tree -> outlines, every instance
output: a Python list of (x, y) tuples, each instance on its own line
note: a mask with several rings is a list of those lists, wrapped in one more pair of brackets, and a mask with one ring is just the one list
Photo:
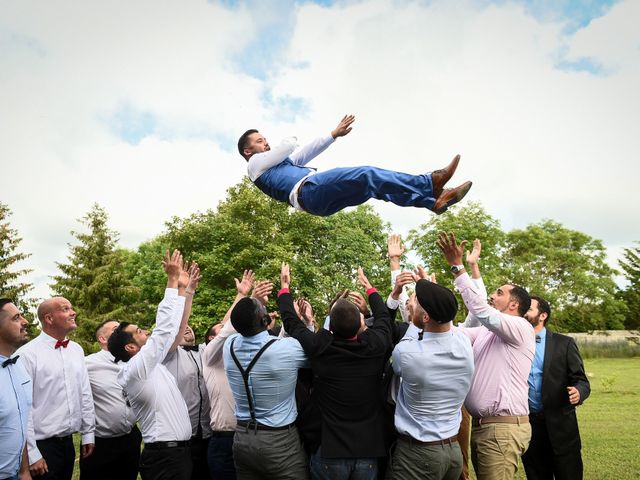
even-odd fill
[(619, 260), (619, 264), (625, 276), (629, 283), (627, 287), (620, 292), (620, 298), (627, 304), (628, 312), (624, 323), (626, 329), (636, 329), (640, 328), (640, 242), (636, 242), (639, 246), (624, 249), (623, 259)]
[(97, 204), (79, 221), (89, 232), (72, 231), (72, 235), (80, 242), (75, 245), (69, 244), (70, 253), (68, 257), (69, 263), (56, 263), (62, 274), (53, 277), (54, 281), (51, 287), (55, 295), (63, 296), (71, 302), (78, 315), (77, 320), (78, 328), (70, 335), (82, 345), (86, 352), (96, 351), (98, 347), (94, 334), (97, 324), (107, 319), (135, 322), (140, 315), (140, 310), (134, 306), (140, 292), (131, 284), (125, 265), (127, 253), (117, 247), (118, 234), (107, 227), (108, 217), (106, 211)]
[(22, 239), (16, 230), (11, 228), (8, 220), (12, 213), (7, 205), (0, 201), (0, 296), (11, 299), (29, 321), (30, 328), (29, 337), (33, 338), (37, 333), (31, 311), (35, 306), (36, 300), (27, 296), (34, 286), (30, 283), (21, 280), (33, 270), (25, 268), (17, 268), (18, 263), (28, 258), (30, 254), (21, 253), (17, 251)]
[(541, 296), (549, 300), (552, 306), (552, 327), (560, 331), (584, 331), (598, 329), (622, 329), (626, 309), (623, 303), (615, 297), (616, 287), (613, 277), (616, 272), (606, 263), (606, 250), (602, 242), (581, 232), (571, 230), (552, 220), (545, 220), (537, 224), (530, 225), (524, 229), (508, 232), (506, 239), (506, 249), (504, 257), (509, 262), (505, 266), (511, 281), (525, 286), (532, 294)]
[[(328, 217), (319, 217), (296, 211), (267, 197), (248, 181), (244, 180), (228, 190), (226, 199), (218, 205), (218, 209), (194, 214), (187, 218), (174, 218), (168, 223), (166, 232), (150, 242), (143, 244), (129, 264), (136, 274), (132, 281), (138, 288), (155, 279), (160, 270), (159, 255), (164, 248), (179, 248), (186, 258), (199, 262), (203, 277), (195, 298), (190, 324), (198, 334), (202, 334), (210, 324), (221, 319), (235, 295), (234, 277), (239, 277), (245, 269), (254, 269), (258, 278), (273, 281), (277, 289), (281, 262), (285, 261), (291, 264), (294, 293), (307, 297), (313, 305), (319, 318), (326, 313), (326, 307), (333, 293), (342, 288), (355, 288), (355, 274), (357, 266), (362, 266), (374, 285), (389, 290), (389, 275), (386, 257), (386, 240), (388, 227), (370, 207), (363, 206)], [(147, 287), (147, 294), (156, 287)], [(158, 289), (153, 295), (161, 294)]]

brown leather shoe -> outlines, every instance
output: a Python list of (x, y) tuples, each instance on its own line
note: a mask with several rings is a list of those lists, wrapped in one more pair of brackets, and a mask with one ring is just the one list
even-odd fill
[(458, 165), (460, 159), (460, 155), (456, 155), (449, 165), (443, 169), (439, 169), (432, 172), (432, 185), (433, 195), (436, 199), (441, 195), (444, 189), (444, 185), (448, 182), (455, 172)]
[(451, 206), (463, 199), (470, 189), (472, 185), (472, 181), (468, 181), (452, 189), (444, 189), (440, 196), (437, 198), (432, 210), (438, 215), (443, 213)]

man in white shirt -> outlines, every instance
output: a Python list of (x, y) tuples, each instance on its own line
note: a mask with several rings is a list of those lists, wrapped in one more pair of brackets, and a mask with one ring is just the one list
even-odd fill
[(452, 189), (444, 189), (445, 185), (455, 172), (459, 161), (459, 155), (445, 168), (421, 175), (413, 175), (367, 166), (333, 169), (317, 173), (305, 165), (325, 150), (338, 138), (348, 134), (355, 119), (354, 115), (345, 115), (338, 125), (329, 135), (319, 138), (295, 153), (297, 146), (295, 137), (288, 138), (272, 150), (266, 139), (255, 129), (247, 130), (238, 140), (238, 151), (248, 163), (247, 168), (249, 178), (258, 188), (271, 197), (313, 215), (328, 216), (347, 207), (361, 204), (372, 198), (390, 202), (402, 206), (412, 206), (426, 208), (439, 215), (464, 197), (471, 187), (470, 181)]
[(27, 427), (28, 418), (32, 402), (32, 387), (31, 380), (22, 366), (19, 355), (13, 355), (18, 347), (27, 341), (27, 321), (12, 301), (6, 298), (0, 298), (0, 479), (17, 480), (30, 480), (29, 467), (26, 448)]
[(193, 469), (191, 478), (193, 480), (210, 478), (207, 462), (207, 455), (209, 440), (211, 436), (209, 397), (203, 376), (203, 369), (199, 347), (195, 346), (195, 338), (192, 328), (187, 325), (186, 330), (178, 346), (170, 351), (163, 362), (165, 366), (175, 379), (189, 411), (192, 432), (191, 443), (191, 454)]
[(180, 480), (190, 480), (192, 467), (190, 451), (191, 427), (188, 409), (175, 381), (162, 362), (184, 328), (187, 319), (183, 314), (186, 298), (192, 299), (193, 291), (187, 288), (199, 274), (197, 267), (188, 274), (182, 271), (183, 262), (180, 252), (175, 250), (171, 256), (166, 252), (163, 265), (168, 278), (165, 295), (158, 308), (156, 326), (151, 335), (137, 326), (122, 322), (109, 338), (108, 345), (109, 352), (118, 360), (125, 362), (117, 378), (118, 384), (122, 386), (127, 399), (130, 403), (140, 427), (145, 445), (140, 462), (140, 473), (143, 480), (167, 479)]
[(45, 479), (71, 479), (75, 460), (75, 450), (71, 434), (81, 432), (81, 456), (85, 458), (92, 454), (94, 447), (95, 418), (93, 400), (82, 348), (79, 344), (67, 339), (67, 335), (76, 328), (76, 313), (68, 300), (62, 297), (53, 297), (41, 303), (37, 312), (42, 328), (41, 334), (18, 350), (26, 370), (33, 380), (33, 408), (29, 423), (28, 452), (32, 476)]
[(392, 365), (395, 373), (402, 378), (395, 413), (395, 424), (399, 439), (394, 454), (392, 466), (394, 478), (441, 480), (457, 480), (462, 472), (462, 454), (457, 437), (461, 419), (461, 407), (470, 388), (474, 369), (473, 353), (471, 343), (465, 336), (451, 325), (458, 308), (454, 293), (448, 289), (434, 283), (422, 279), (417, 282), (415, 295), (411, 299), (412, 324), (404, 337), (394, 349)]
[(101, 348), (99, 352), (89, 355), (85, 359), (94, 401), (96, 424), (95, 442), (96, 448), (91, 456), (80, 460), (80, 480), (135, 480), (138, 474), (140, 454), (141, 434), (135, 423), (135, 416), (124, 396), (123, 390), (117, 381), (117, 376), (122, 366), (120, 362), (116, 363), (114, 358), (107, 348), (108, 339), (120, 323), (115, 320), (106, 320), (96, 327), (96, 338)]

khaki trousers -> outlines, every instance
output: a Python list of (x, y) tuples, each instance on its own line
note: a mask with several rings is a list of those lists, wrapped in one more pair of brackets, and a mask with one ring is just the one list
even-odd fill
[(518, 460), (527, 449), (531, 438), (531, 425), (526, 422), (521, 424), (491, 423), (473, 427), (471, 435), (471, 458), (478, 480), (508, 480), (513, 479), (518, 467)]

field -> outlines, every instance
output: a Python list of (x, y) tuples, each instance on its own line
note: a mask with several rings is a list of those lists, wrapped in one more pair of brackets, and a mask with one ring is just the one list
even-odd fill
[[(591, 396), (578, 410), (579, 423), (582, 437), (586, 480), (619, 480), (640, 478), (640, 443), (638, 439), (640, 424), (640, 357), (635, 358), (594, 358), (585, 360), (585, 367), (591, 383)], [(526, 478), (521, 467), (516, 478), (521, 479)], [(80, 478), (77, 464), (73, 479)]]

